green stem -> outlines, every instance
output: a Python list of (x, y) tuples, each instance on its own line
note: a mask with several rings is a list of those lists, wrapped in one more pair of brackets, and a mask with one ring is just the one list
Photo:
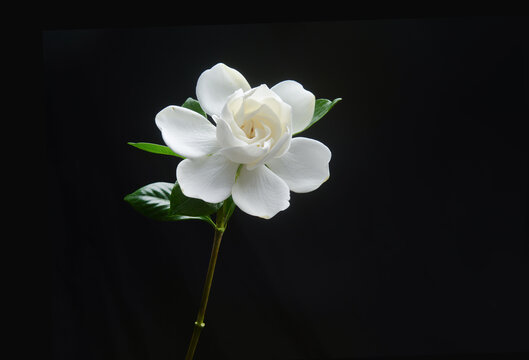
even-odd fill
[(227, 222), (233, 211), (234, 206), (231, 197), (230, 197), (219, 210), (216, 217), (216, 225), (213, 244), (209, 264), (201, 300), (197, 317), (187, 353), (185, 359), (186, 360), (192, 360), (197, 346), (201, 331), (205, 325), (204, 321), (205, 313), (211, 288), (215, 268), (220, 246), (221, 240), (227, 224)]

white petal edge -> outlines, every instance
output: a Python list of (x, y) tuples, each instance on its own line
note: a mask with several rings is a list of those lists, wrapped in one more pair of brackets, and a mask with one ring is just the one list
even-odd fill
[(164, 141), (174, 152), (185, 157), (192, 158), (200, 157), (214, 152), (219, 148), (216, 137), (216, 129), (214, 125), (201, 115), (189, 109), (177, 106), (168, 106), (159, 112), (155, 118), (155, 123), (160, 130)]
[(247, 164), (254, 163), (258, 161), (267, 155), (268, 149), (259, 146), (255, 144), (250, 145), (246, 144), (242, 146), (230, 147), (219, 150), (219, 154), (221, 154), (233, 162), (240, 164)]
[(309, 91), (303, 88), (303, 86), (297, 82), (292, 80), (286, 80), (277, 84), (271, 88), (283, 101), (291, 106), (292, 110), (292, 130), (294, 134), (304, 130), (308, 125), (312, 119), (315, 107), (315, 96)]
[(246, 167), (242, 166), (236, 182), (232, 190), (232, 196), (235, 204), (243, 211), (253, 216), (257, 216), (265, 219), (269, 219), (289, 207), (290, 194), (288, 186), (282, 179), (265, 166), (263, 165), (251, 171), (247, 170)]
[(249, 164), (246, 166), (248, 170), (252, 171), (254, 169), (266, 163), (270, 159), (276, 156), (282, 156), (289, 148), (291, 143), (292, 137), (291, 133), (287, 132), (281, 136), (281, 137), (274, 146), (262, 159), (257, 162), (253, 164)]
[[(231, 127), (228, 122), (221, 118), (215, 116), (213, 117), (217, 123), (216, 130), (216, 134), (217, 140), (219, 144), (222, 148), (230, 147), (243, 146), (248, 143), (240, 139), (234, 134), (234, 131), (237, 131), (237, 135), (240, 137), (244, 137), (244, 132), (235, 124)], [(233, 120), (230, 121), (233, 122)]]
[(229, 197), (235, 180), (238, 165), (230, 161), (221, 155), (215, 154), (210, 156), (206, 156), (196, 159), (186, 159), (180, 162), (176, 170), (177, 179), (184, 195), (193, 198), (198, 198), (211, 203), (217, 203), (223, 201)]
[(266, 164), (271, 170), (285, 181), (292, 192), (303, 193), (314, 191), (330, 177), (329, 164), (331, 157), (331, 152), (327, 146), (316, 140), (302, 137), (297, 137), (292, 139), (289, 150), (283, 156), (269, 160)]
[(236, 91), (240, 89), (247, 92), (251, 88), (249, 84), (242, 74), (236, 70), (227, 66), (223, 63), (219, 63), (202, 73), (198, 79), (196, 89), (196, 96), (202, 108), (207, 114), (220, 116), (223, 108), (230, 96)]

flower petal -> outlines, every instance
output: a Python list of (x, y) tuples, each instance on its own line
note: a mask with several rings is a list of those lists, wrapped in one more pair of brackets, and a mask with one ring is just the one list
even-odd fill
[(250, 144), (252, 145), (244, 144), (246, 145), (224, 148), (219, 151), (219, 154), (221, 154), (232, 161), (239, 164), (248, 164), (257, 162), (265, 156), (269, 150), (268, 148), (262, 147), (258, 144)]
[(222, 148), (229, 147), (242, 146), (248, 143), (240, 139), (245, 137), (244, 133), (231, 119), (232, 126), (224, 119), (213, 116), (217, 123), (216, 130), (216, 136), (219, 144)]
[(282, 179), (264, 165), (250, 171), (243, 166), (232, 190), (232, 196), (235, 203), (241, 210), (251, 215), (267, 219), (271, 218), (279, 212), (288, 208), (289, 204), (290, 194), (288, 186)]
[(280, 96), (283, 101), (292, 107), (292, 118), (293, 132), (294, 134), (305, 129), (312, 119), (314, 113), (315, 103), (315, 96), (310, 92), (304, 89), (302, 85), (295, 81), (291, 80), (287, 80), (277, 84), (270, 89)]
[(197, 98), (202, 108), (210, 115), (220, 115), (222, 110), (228, 99), (236, 90), (241, 89), (244, 91), (250, 90), (250, 85), (241, 73), (236, 70), (229, 67), (222, 63), (219, 63), (201, 74), (197, 82), (196, 91)]
[(230, 161), (221, 155), (215, 153), (214, 155), (201, 157), (196, 159), (186, 159), (180, 162), (177, 168), (177, 180), (185, 196), (193, 198), (198, 198), (211, 203), (217, 203), (222, 201), (229, 197), (234, 183), (238, 165)]
[(203, 156), (215, 152), (218, 148), (216, 137), (216, 130), (214, 125), (210, 123), (207, 119), (195, 112), (186, 108), (175, 106), (168, 106), (162, 110), (156, 115), (155, 120), (156, 124), (160, 130), (165, 143), (176, 153), (185, 157), (194, 158)]
[(276, 156), (282, 156), (289, 148), (292, 140), (292, 136), (290, 132), (287, 132), (281, 136), (281, 137), (269, 152), (257, 162), (254, 164), (247, 165), (248, 170), (252, 170), (266, 163), (270, 159)]
[(318, 141), (311, 139), (302, 137), (292, 138), (289, 150), (281, 157), (269, 160), (266, 164), (270, 169), (287, 183), (291, 191), (299, 193), (303, 193), (312, 191), (316, 189), (329, 178), (329, 162), (331, 158), (331, 152), (325, 145)]

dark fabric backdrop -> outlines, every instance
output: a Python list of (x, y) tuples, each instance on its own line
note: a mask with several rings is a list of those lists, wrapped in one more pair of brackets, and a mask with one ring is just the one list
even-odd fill
[(327, 116), (303, 135), (324, 142), (333, 152), (330, 179), (314, 193), (292, 194), (290, 208), (267, 221), (236, 211), (223, 240), (197, 359), (341, 359), (427, 355), (523, 353), (529, 351), (528, 231), (528, 147), (527, 138), (529, 69), (527, 17), (445, 17), (433, 18), (229, 24), (191, 24), (171, 26), (45, 29), (42, 34), (47, 170), (47, 189), (51, 198), (46, 207), (53, 259), (53, 359), (179, 359), (185, 354), (198, 307), (210, 253), (213, 229), (203, 222), (159, 223), (140, 216), (122, 198), (143, 185), (158, 181), (174, 182), (178, 159), (146, 153), (126, 145), (129, 140), (163, 143), (153, 117), (168, 104), (179, 105), (195, 93), (196, 81), (201, 72), (221, 61), (241, 72), (253, 86), (265, 83), (271, 86), (287, 78), (299, 81), (318, 98), (344, 98)]

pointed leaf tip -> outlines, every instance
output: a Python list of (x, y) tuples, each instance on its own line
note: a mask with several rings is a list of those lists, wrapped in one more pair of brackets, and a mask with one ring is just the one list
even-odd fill
[(205, 112), (201, 107), (199, 102), (196, 100), (190, 97), (182, 104), (182, 107), (192, 110), (207, 118), (207, 116)]
[(308, 129), (312, 126), (331, 110), (335, 104), (342, 100), (342, 98), (337, 98), (331, 101), (327, 99), (317, 99), (315, 102), (315, 107), (313, 117), (309, 124), (303, 130), (296, 133), (294, 135), (298, 134)]
[(144, 142), (128, 142), (127, 144), (144, 151), (157, 154), (174, 156), (184, 159), (186, 158), (181, 155), (177, 154), (168, 147), (163, 145), (156, 144)]

